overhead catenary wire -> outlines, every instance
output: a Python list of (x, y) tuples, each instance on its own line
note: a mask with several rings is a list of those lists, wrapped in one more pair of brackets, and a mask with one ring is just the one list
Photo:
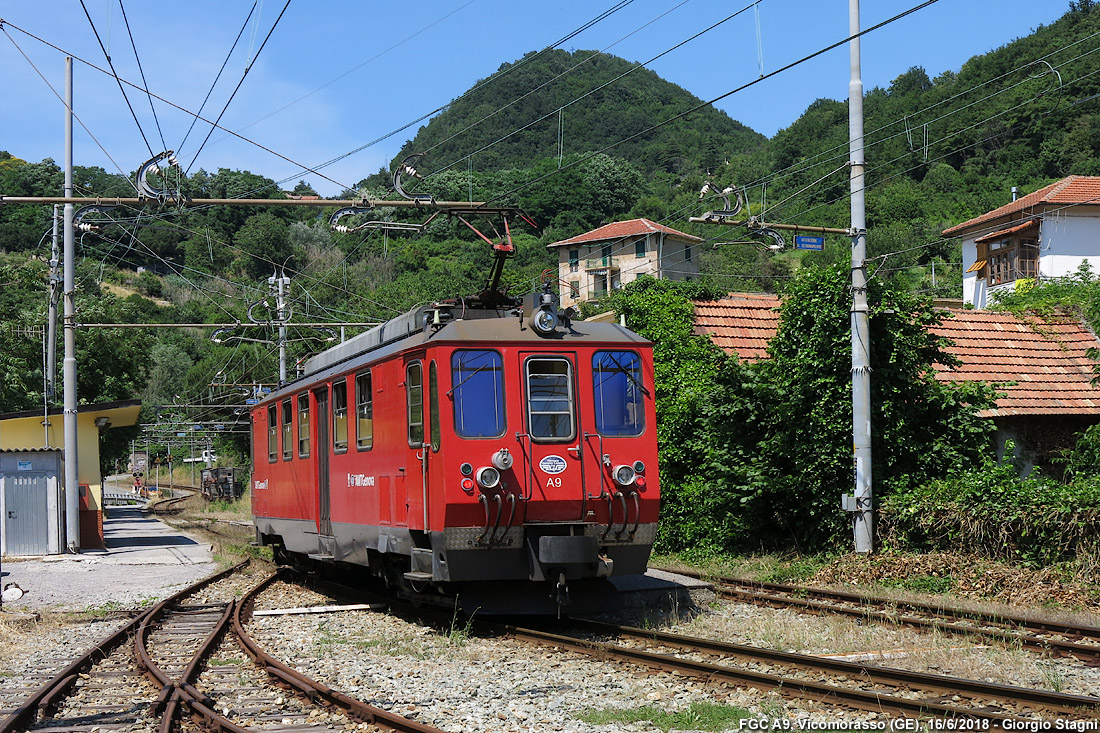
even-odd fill
[[(887, 123), (867, 133), (869, 138), (911, 117), (917, 117), (935, 108), (954, 101), (988, 85), (1022, 72), (1063, 52), (1100, 35), (1100, 30), (1044, 54), (999, 75), (969, 87), (896, 120)], [(808, 170), (814, 166), (847, 159), (849, 145), (845, 142), (759, 179), (745, 184), (744, 188), (751, 188)], [(1032, 78), (1024, 78), (1018, 82), (942, 115), (935, 119), (923, 124), (930, 124), (944, 120), (957, 113), (985, 102), (999, 95), (1031, 82)], [(904, 134), (903, 130), (892, 135), (868, 142), (866, 147), (869, 149)], [(1061, 68), (1094, 52), (1098, 49), (1092, 49), (1060, 64), (1057, 68)], [(836, 155), (829, 157), (834, 151)]]
[(68, 110), (97, 146), (119, 171), (119, 175), (137, 192), (137, 187), (91, 131), (75, 111), (68, 108), (67, 103), (60, 93), (56, 90), (34, 63), (7, 31), (4, 23), (0, 25), (0, 29), (38, 75), (50, 90)]
[(197, 114), (192, 117), (192, 120), (181, 142), (176, 148), (177, 153), (182, 150), (212, 94), (243, 34), (258, 4), (259, 0), (254, 1), (245, 20), (222, 64), (204, 98), (198, 110)]
[[(256, 141), (220, 125), (157, 94), (149, 91), (154, 98), (185, 114), (192, 116), (268, 153), (299, 168), (305, 172), (312, 173), (348, 191), (348, 186), (328, 176), (309, 166), (294, 160)], [(35, 40), (86, 65), (94, 70), (117, 79), (120, 83), (142, 91), (148, 91), (129, 81), (118, 76), (110, 71), (99, 66), (40, 37), (8, 21), (4, 21), (0, 29), (9, 26)]]
[(153, 157), (155, 154), (142, 128), (141, 124), (121, 82), (114, 68), (110, 54), (104, 44), (87, 8), (84, 0), (80, 0), (81, 5), (103, 53), (114, 76), (128, 108), (148, 149), (150, 157)]
[(600, 150), (583, 156), (565, 165), (561, 168), (538, 177), (506, 192), (495, 196), (484, 202), (488, 204), (524, 190), (549, 177), (557, 174), (561, 171), (579, 164), (632, 140), (645, 136), (656, 130), (677, 120), (682, 119), (705, 107), (715, 103), (820, 56), (855, 39), (884, 27), (939, 1), (937, 0), (925, 0), (925, 1), (874, 25), (818, 50), (758, 78), (741, 85), (710, 100), (693, 106), (687, 110), (667, 118), (605, 147)]
[(214, 123), (196, 152), (185, 172), (187, 174), (198, 158), (214, 130), (218, 129), (220, 121), (247, 77), (249, 72), (281, 20), (289, 6), (292, 0), (286, 0), (285, 4), (254, 56), (250, 59), (243, 72), (241, 78), (226, 102)]
[(473, 4), (477, 0), (469, 0), (460, 6), (424, 26), (369, 58), (303, 95), (239, 128), (238, 131), (247, 129), (273, 116), (282, 112), (346, 77), (401, 46), (446, 20)]
[(566, 42), (585, 30), (632, 3), (635, 0), (621, 0), (621, 1), (563, 37), (536, 53), (522, 59), (502, 72), (494, 75), (476, 84), (458, 97), (438, 107), (395, 129), (383, 134), (364, 144), (315, 166), (319, 170), (332, 165), (386, 140), (443, 111), (459, 100), (464, 99), (487, 85), (495, 83), (540, 57), (548, 51)]
[[(430, 152), (472, 129), (579, 68), (616, 45), (683, 6), (691, 0), (683, 0), (681, 2), (608, 45), (600, 51), (594, 52), (569, 68), (484, 116), (478, 120), (429, 147), (424, 152)], [(628, 71), (601, 85), (512, 133), (513, 134), (556, 114), (560, 117), (563, 110), (608, 85), (616, 82), (637, 69), (645, 66), (744, 12), (742, 9), (645, 62), (636, 65)], [(464, 160), (471, 159), (479, 150), (455, 161), (439, 170), (447, 169)]]
[[(119, 0), (119, 6), (121, 10), (125, 25), (133, 50), (135, 58), (142, 80), (143, 86), (148, 90), (148, 83), (146, 79), (139, 55), (123, 2), (123, 0)], [(149, 104), (161, 142), (162, 150), (168, 150), (151, 95), (147, 93), (147, 97)]]

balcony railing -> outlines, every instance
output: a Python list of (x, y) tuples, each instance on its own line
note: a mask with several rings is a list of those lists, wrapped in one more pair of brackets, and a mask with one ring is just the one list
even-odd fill
[(619, 268), (615, 259), (609, 255), (605, 257), (595, 258), (590, 258), (586, 260), (586, 270), (590, 271), (595, 270), (618, 270)]

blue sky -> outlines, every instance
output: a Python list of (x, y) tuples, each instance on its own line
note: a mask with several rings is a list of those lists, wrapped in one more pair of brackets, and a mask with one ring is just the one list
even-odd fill
[[(293, 0), (259, 55), (255, 56), (286, 0), (262, 0), (258, 5), (203, 114), (214, 119), (255, 57), (221, 124), (303, 165), (316, 166), (376, 140), (446, 103), (505, 64), (556, 42), (619, 3), (505, 0), (434, 0), (394, 3), (347, 0)], [(649, 65), (653, 71), (708, 101), (848, 36), (848, 0), (762, 0), (754, 8), (748, 0), (635, 0), (561, 45), (565, 49), (598, 49), (642, 63), (741, 9), (745, 11)], [(121, 77), (142, 83), (120, 7), (124, 7), (150, 90), (188, 110), (197, 111), (254, 3), (250, 0), (190, 0), (186, 3), (122, 0), (83, 0)], [(923, 66), (932, 78), (1055, 20), (1068, 10), (1068, 0), (942, 0), (862, 39), (864, 87), (885, 86), (912, 66)], [(333, 183), (218, 130), (194, 159), (209, 127), (199, 123), (181, 148), (191, 117), (154, 100), (162, 134), (158, 132), (145, 94), (126, 88), (153, 152), (176, 148), (184, 168), (242, 168), (280, 180), (304, 178), (327, 196), (385, 166), (420, 125), (414, 125), (322, 170)], [(8, 37), (0, 34), (0, 148), (26, 160), (63, 159), (63, 106)], [(724, 99), (718, 106), (736, 120), (768, 136), (793, 123), (815, 98), (844, 99), (848, 92), (848, 50), (845, 46)], [(76, 62), (74, 109), (119, 167), (76, 125), (75, 164), (101, 166), (110, 172), (132, 171), (151, 156), (113, 79)], [(104, 68), (106, 61), (79, 0), (0, 1), (6, 31), (60, 94), (64, 76), (63, 55), (16, 30), (10, 23)], [(919, 4), (919, 0), (863, 0), (861, 26), (866, 28)], [(431, 170), (452, 161), (423, 164)]]

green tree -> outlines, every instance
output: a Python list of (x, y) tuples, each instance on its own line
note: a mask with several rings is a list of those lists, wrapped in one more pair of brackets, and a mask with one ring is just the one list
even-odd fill
[(285, 268), (293, 269), (292, 254), (287, 224), (281, 219), (270, 212), (265, 211), (249, 217), (233, 237), (233, 242), (241, 251), (238, 256), (239, 266), (246, 276), (259, 280)]

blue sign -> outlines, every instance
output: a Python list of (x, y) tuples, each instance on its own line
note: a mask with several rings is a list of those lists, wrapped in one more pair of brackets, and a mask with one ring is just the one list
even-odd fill
[(824, 236), (809, 236), (795, 235), (794, 240), (796, 249), (822, 251), (824, 248)]
[(253, 405), (258, 404), (259, 400), (259, 399), (254, 398), (250, 398), (245, 400), (245, 403), (249, 405)]

